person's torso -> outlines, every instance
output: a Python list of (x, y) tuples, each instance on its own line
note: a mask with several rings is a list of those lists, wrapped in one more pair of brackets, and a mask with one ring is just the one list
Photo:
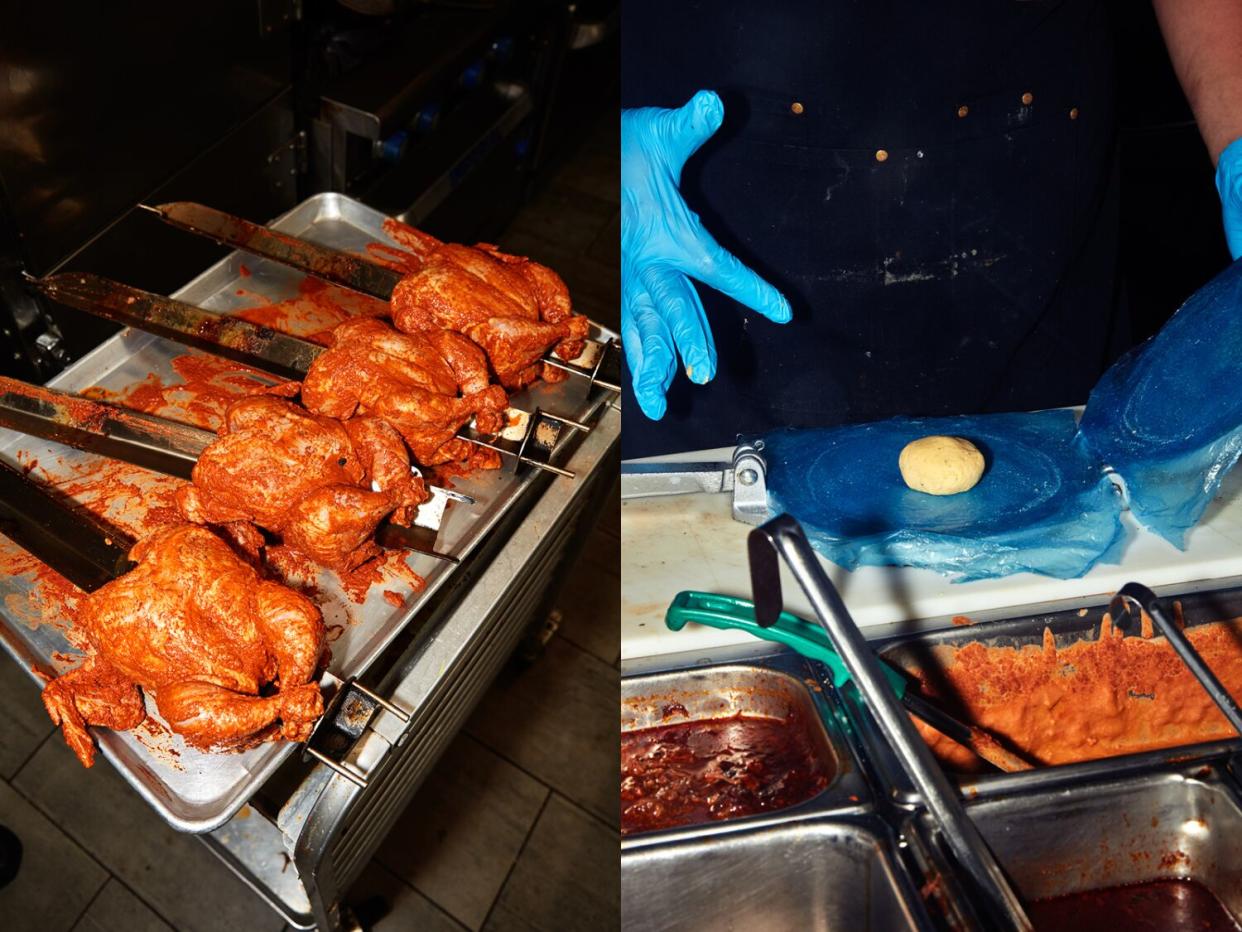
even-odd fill
[(782, 290), (794, 305), (794, 322), (781, 327), (700, 286), (719, 352), (718, 378), (705, 388), (677, 378), (663, 422), (648, 422), (635, 411), (626, 429), (626, 456), (731, 443), (737, 433), (875, 419), (898, 414), (942, 414), (1041, 407), (1081, 401), (1114, 349), (1111, 58), (1103, 5), (1093, 0), (979, 2), (944, 5), (873, 2), (626, 2), (623, 13), (623, 105), (679, 106), (701, 87), (716, 90), (725, 102), (725, 125), (685, 167), (682, 194), (724, 246)]

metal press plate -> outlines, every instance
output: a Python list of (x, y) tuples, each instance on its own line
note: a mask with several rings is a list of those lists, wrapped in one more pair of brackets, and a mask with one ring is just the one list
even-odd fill
[[(201, 753), (189, 748), (174, 736), (143, 742), (131, 732), (95, 731), (103, 754), (170, 824), (182, 831), (207, 832), (227, 821), (293, 749), (293, 745), (269, 743), (242, 753)], [(319, 601), (328, 627), (341, 626), (341, 636), (332, 643), (331, 672), (344, 679), (361, 674), (453, 574), (453, 565), (414, 553), (407, 564), (427, 582), (418, 595), (400, 586), (404, 604), (398, 608), (384, 598), (384, 590), (399, 587), (377, 583), (362, 606), (349, 601), (329, 573), (321, 576)], [(116, 392), (155, 376), (165, 385), (179, 381), (171, 362), (190, 351), (179, 344), (126, 329), (104, 343), (48, 383), (51, 387), (78, 392), (93, 386)], [(174, 294), (175, 298), (227, 314), (254, 305), (259, 297), (275, 302), (293, 298), (304, 275), (283, 266), (234, 251)], [(76, 655), (57, 625), (37, 618), (40, 594), (30, 575), (0, 577), (0, 641), (41, 686), (40, 672), (54, 674)], [(502, 469), (454, 481), (454, 486), (479, 502), (469, 509), (454, 505), (447, 511), (438, 541), (438, 549), (465, 558), (508, 509), (530, 494), (538, 474), (530, 470), (518, 476), (508, 462)], [(384, 215), (340, 194), (322, 194), (308, 199), (271, 225), (280, 230), (340, 249), (362, 251), (373, 241), (397, 246), (383, 231)], [(588, 423), (609, 397), (598, 392), (588, 398), (584, 380), (574, 379), (555, 385), (541, 384), (512, 396), (513, 405), (532, 411), (535, 407)], [(60, 479), (103, 466), (106, 462), (90, 454), (0, 430), (0, 458), (16, 463), (18, 450)], [(126, 494), (113, 503), (109, 516), (120, 525), (132, 521), (142, 505), (137, 496)], [(575, 445), (574, 432), (566, 430), (553, 462), (573, 468), (565, 453)], [(174, 481), (138, 470), (140, 484)], [(613, 332), (596, 330), (592, 337), (613, 338)], [(16, 547), (0, 537), (0, 549)]]

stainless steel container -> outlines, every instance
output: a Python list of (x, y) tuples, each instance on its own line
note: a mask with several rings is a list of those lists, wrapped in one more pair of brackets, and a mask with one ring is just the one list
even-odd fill
[[(622, 841), (622, 908), (624, 929), (822, 929), (983, 928), (926, 812), (852, 688), (833, 690), (820, 666), (784, 651), (752, 651), (741, 662), (728, 648), (691, 666), (651, 673), (651, 662), (622, 669), (622, 729), (707, 714), (724, 715), (765, 705), (743, 701), (756, 684), (793, 686), (816, 706), (832, 751), (848, 770), (823, 793), (798, 807), (745, 819), (633, 836)], [(1231, 914), (1242, 919), (1242, 785), (1238, 780), (1241, 742), (1233, 739), (1010, 774), (958, 777), (970, 816), (1026, 901), (1158, 879), (1194, 879), (1216, 895)], [(1041, 643), (1047, 626), (1061, 646), (1098, 635), (1103, 605), (1089, 605), (960, 627), (876, 637), (876, 650), (898, 665), (926, 664), (936, 648), (974, 641), (1009, 646)], [(1194, 593), (1180, 599), (1187, 626), (1242, 616), (1242, 588)], [(663, 720), (661, 701), (673, 695), (686, 707), (687, 715)], [(843, 793), (843, 778), (862, 789)]]
[(623, 927), (651, 932), (674, 930), (711, 932), (777, 930), (898, 930), (926, 928), (915, 887), (893, 858), (894, 844), (889, 829), (879, 820), (849, 817), (829, 822), (785, 822), (749, 830), (699, 836), (668, 845), (650, 847), (625, 856), (622, 867)]
[[(876, 640), (876, 652), (898, 668), (935, 670), (944, 664), (943, 650), (977, 642), (989, 647), (1021, 647), (1042, 645), (1045, 628), (1052, 632), (1057, 648), (1065, 648), (1078, 641), (1098, 639), (1105, 606), (1100, 604), (1054, 612)], [(1037, 769), (1021, 773), (954, 774), (966, 795), (985, 797), (1018, 792), (1031, 787), (1070, 786), (1120, 773), (1139, 773), (1185, 759), (1220, 760), (1239, 749), (1237, 739), (1194, 744)], [(899, 804), (912, 805), (915, 796), (870, 716), (862, 709), (855, 690), (843, 690), (844, 704), (885, 785)], [(1179, 598), (1187, 628), (1242, 616), (1242, 588), (1193, 593)]]
[[(1166, 770), (1118, 780), (1086, 783), (1072, 789), (1050, 789), (969, 803), (966, 809), (1026, 901), (1157, 880), (1195, 880), (1213, 893), (1236, 920), (1242, 920), (1242, 809), (1236, 784), (1218, 768), (1197, 766), (1182, 770)], [(914, 819), (916, 831), (933, 847), (935, 830), (922, 814)]]
[[(818, 684), (810, 667), (797, 656), (775, 656), (763, 664), (733, 664), (624, 678), (621, 690), (621, 734), (645, 728), (745, 715), (786, 720), (802, 731), (806, 743), (832, 776), (828, 787), (809, 800), (780, 811), (782, 819), (825, 811), (857, 809), (870, 793), (842, 729), (844, 724), (839, 704)], [(637, 844), (641, 839), (710, 832), (716, 827), (766, 821), (778, 813), (769, 812), (721, 822), (675, 828), (630, 836), (626, 844)]]

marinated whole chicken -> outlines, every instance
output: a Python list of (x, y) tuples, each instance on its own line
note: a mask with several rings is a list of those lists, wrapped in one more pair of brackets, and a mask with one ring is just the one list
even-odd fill
[(358, 415), (378, 417), (398, 431), (419, 463), (430, 466), (453, 462), (472, 468), (498, 468), (499, 454), (454, 436), (473, 417), (480, 433), (493, 434), (503, 429), (509, 398), (500, 386), (489, 384), (487, 361), (480, 349), (459, 333), (438, 329), (412, 334), (400, 333), (375, 319), (360, 319), (343, 323), (332, 331), (330, 347), (314, 360), (302, 384), (302, 401), (308, 410), (324, 416), (343, 419)]
[(464, 334), (484, 350), (499, 383), (509, 390), (518, 390), (541, 376), (550, 383), (565, 379), (567, 372), (540, 362), (543, 355), (550, 349), (567, 361), (580, 355), (589, 332), (589, 320), (573, 314), (567, 288), (555, 271), (523, 257), (506, 254), (489, 244), (470, 246), (442, 243), (420, 232), (415, 240), (405, 236), (408, 245), (417, 244), (422, 267), (398, 283), (390, 299), (394, 325), (403, 332), (430, 332), (441, 328)]
[(398, 525), (409, 525), (417, 508), (430, 497), (422, 479), (412, 474), (407, 451), (399, 434), (383, 420), (360, 416), (341, 421), (312, 413), (289, 401), (272, 395), (256, 395), (234, 402), (226, 411), (219, 437), (202, 452), (192, 473), (193, 484), (179, 490), (176, 501), (183, 516), (193, 523), (220, 525), (246, 550), (256, 555), (265, 542), (257, 527), (278, 535), (286, 546), (323, 566), (345, 572), (382, 553), (373, 536), (377, 526), (386, 517)]
[(244, 748), (272, 739), (306, 740), (323, 711), (322, 695), (314, 677), (326, 660), (324, 623), (317, 607), (301, 594), (263, 578), (211, 531), (194, 525), (178, 525), (138, 542), (129, 554), (138, 566), (85, 598), (75, 618), (75, 627), (86, 635), (93, 652), (81, 666), (54, 679), (41, 694), (46, 709), (83, 765), (92, 766), (96, 749), (86, 726), (95, 725), (121, 730), (137, 727), (146, 717), (143, 695), (152, 700), (161, 718), (190, 745), (204, 750)]

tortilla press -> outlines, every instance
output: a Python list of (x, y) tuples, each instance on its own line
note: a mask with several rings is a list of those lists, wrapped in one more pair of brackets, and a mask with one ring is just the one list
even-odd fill
[(734, 450), (731, 462), (623, 462), (621, 466), (621, 496), (622, 500), (696, 493), (732, 493), (732, 515), (735, 520), (752, 525), (760, 525), (769, 515), (767, 489), (767, 463), (763, 455), (765, 443), (762, 439), (741, 443)]

